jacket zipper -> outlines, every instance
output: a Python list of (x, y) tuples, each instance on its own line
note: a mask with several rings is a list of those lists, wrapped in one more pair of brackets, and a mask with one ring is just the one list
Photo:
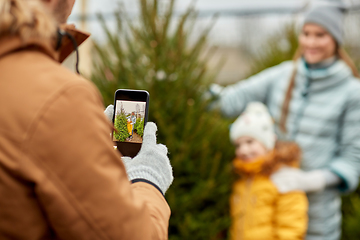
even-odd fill
[(299, 132), (299, 128), (301, 120), (304, 115), (305, 109), (308, 104), (309, 96), (309, 91), (311, 80), (308, 76), (307, 78), (307, 81), (305, 85), (305, 89), (303, 91), (301, 95), (302, 95), (303, 102), (296, 115), (294, 127), (292, 133), (290, 137), (291, 140), (295, 140)]
[(244, 240), (245, 238), (244, 234), (245, 230), (245, 217), (249, 204), (251, 197), (251, 187), (253, 179), (252, 178), (248, 178), (250, 179), (247, 179), (245, 184), (244, 199), (244, 206), (242, 214), (241, 223), (241, 228), (239, 229), (238, 236), (241, 238), (238, 240)]

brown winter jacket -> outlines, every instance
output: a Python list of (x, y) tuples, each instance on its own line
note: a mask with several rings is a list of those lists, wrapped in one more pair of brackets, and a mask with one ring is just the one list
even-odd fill
[[(96, 88), (88, 81), (62, 67), (58, 62), (71, 52), (64, 41), (62, 52), (55, 52), (54, 43), (37, 38), (22, 40), (16, 36), (0, 36), (0, 197), (0, 239), (24, 239), (28, 240), (49, 239), (87, 239), (122, 239), (126, 240), (167, 239), (167, 232), (170, 209), (162, 194), (154, 187), (146, 183), (129, 184), (120, 154), (115, 151), (110, 137), (111, 127), (103, 112), (102, 100)], [(77, 41), (85, 41), (84, 36), (77, 34)]]

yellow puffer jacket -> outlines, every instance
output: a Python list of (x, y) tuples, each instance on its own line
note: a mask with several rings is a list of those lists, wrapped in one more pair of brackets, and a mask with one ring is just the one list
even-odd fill
[[(230, 232), (232, 240), (293, 240), (304, 239), (307, 228), (307, 218), (308, 202), (305, 193), (301, 192), (293, 192), (285, 194), (280, 194), (275, 186), (268, 177), (270, 175), (264, 173), (263, 169), (259, 168), (261, 160), (254, 164), (240, 167), (242, 171), (247, 171), (233, 186), (233, 191), (230, 202), (230, 208), (232, 219), (232, 224)], [(281, 165), (278, 161), (274, 161), (273, 167), (270, 173), (278, 169)], [(234, 164), (235, 168), (240, 168)], [(234, 160), (235, 163), (240, 160)]]

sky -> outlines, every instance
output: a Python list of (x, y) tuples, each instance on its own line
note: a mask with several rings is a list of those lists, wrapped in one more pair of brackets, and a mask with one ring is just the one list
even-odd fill
[(121, 112), (121, 103), (123, 103), (123, 105), (122, 105), (126, 113), (128, 114), (134, 111), (136, 111), (136, 105), (138, 104), (140, 108), (140, 111), (144, 111), (146, 104), (145, 102), (129, 101), (117, 101), (116, 106), (116, 113)]
[[(249, 27), (252, 33), (256, 32), (258, 38), (264, 38), (276, 30), (285, 23), (295, 18), (293, 14), (277, 13), (270, 13), (247, 17), (243, 16), (233, 16), (234, 12), (238, 14), (242, 14), (255, 11), (280, 9), (298, 9), (310, 2), (312, 3), (322, 1), (320, 0), (228, 0), (197, 0), (194, 7), (204, 15), (198, 20), (196, 32), (200, 32), (210, 21), (210, 16), (217, 12), (220, 12), (220, 17), (217, 21), (210, 34), (210, 43), (214, 45), (237, 46), (241, 41), (245, 41)], [(87, 1), (87, 14), (94, 17), (87, 23), (86, 29), (92, 33), (92, 38), (98, 41), (103, 41), (105, 36), (98, 22), (94, 16), (97, 12), (109, 17), (107, 18), (107, 23), (113, 30), (115, 25), (110, 15), (118, 9), (120, 3), (122, 3), (131, 15), (136, 16), (138, 12), (138, 0), (76, 0), (73, 12), (68, 21), (79, 25), (77, 18), (80, 13), (81, 5), (82, 1)], [(193, 0), (176, 0), (175, 5), (175, 9), (176, 13), (180, 14), (185, 11), (190, 4), (194, 2)], [(360, 4), (360, 0), (342, 0), (350, 4)], [(166, 3), (170, 0), (159, 0)], [(327, 0), (330, 1), (340, 1), (338, 0)]]
[[(196, 3), (197, 8), (201, 10), (212, 10), (237, 9), (244, 9), (277, 7), (281, 6), (286, 7), (291, 7), (298, 6), (308, 1), (304, 0), (253, 0), (251, 1), (245, 0), (197, 0)], [(138, 1), (134, 0), (100, 0), (87, 0), (90, 12), (110, 12), (122, 1), (128, 9), (135, 12), (137, 8)], [(184, 11), (194, 0), (177, 0), (175, 4), (175, 8), (179, 11)], [(75, 11), (79, 11), (81, 0), (77, 0), (75, 7)], [(169, 2), (165, 0), (164, 2)]]
[[(197, 0), (195, 6), (201, 13), (207, 13), (209, 16), (216, 12), (237, 11), (244, 12), (258, 9), (285, 8), (296, 8), (302, 6), (305, 1), (303, 0), (254, 0), (250, 1), (246, 0)], [(223, 14), (217, 21), (210, 35), (213, 44), (220, 45), (236, 45), (241, 39), (241, 30), (239, 33), (239, 26), (242, 25), (241, 18)], [(105, 16), (110, 14), (116, 10), (121, 2), (123, 3), (128, 12), (134, 15), (138, 13), (138, 0), (87, 0), (87, 9), (89, 15), (93, 16), (97, 13), (103, 13)], [(94, 18), (88, 22), (87, 30), (91, 32), (95, 40), (103, 40), (104, 35), (98, 22)], [(289, 18), (283, 14), (277, 16), (273, 14), (273, 16), (259, 17), (265, 19), (262, 24), (270, 25), (269, 26), (264, 29), (272, 29), (279, 24), (279, 20), (283, 21)], [(175, 6), (175, 11), (181, 15), (194, 0), (177, 0)], [(74, 9), (69, 21), (73, 23), (78, 24), (76, 20), (80, 13), (81, 5), (81, 0), (77, 0), (75, 4)], [(202, 17), (198, 22), (198, 28), (204, 28), (209, 21), (209, 17)], [(113, 21), (108, 18), (108, 24), (112, 25)], [(162, 0), (166, 3), (169, 0)]]

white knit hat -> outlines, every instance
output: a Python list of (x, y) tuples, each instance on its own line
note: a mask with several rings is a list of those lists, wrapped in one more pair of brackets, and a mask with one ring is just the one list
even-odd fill
[(251, 137), (259, 141), (269, 150), (274, 149), (276, 139), (274, 130), (274, 126), (272, 118), (269, 113), (265, 105), (260, 102), (252, 102), (247, 105), (245, 110), (236, 120), (231, 126), (230, 131), (230, 138), (233, 143), (240, 137), (245, 136)]

